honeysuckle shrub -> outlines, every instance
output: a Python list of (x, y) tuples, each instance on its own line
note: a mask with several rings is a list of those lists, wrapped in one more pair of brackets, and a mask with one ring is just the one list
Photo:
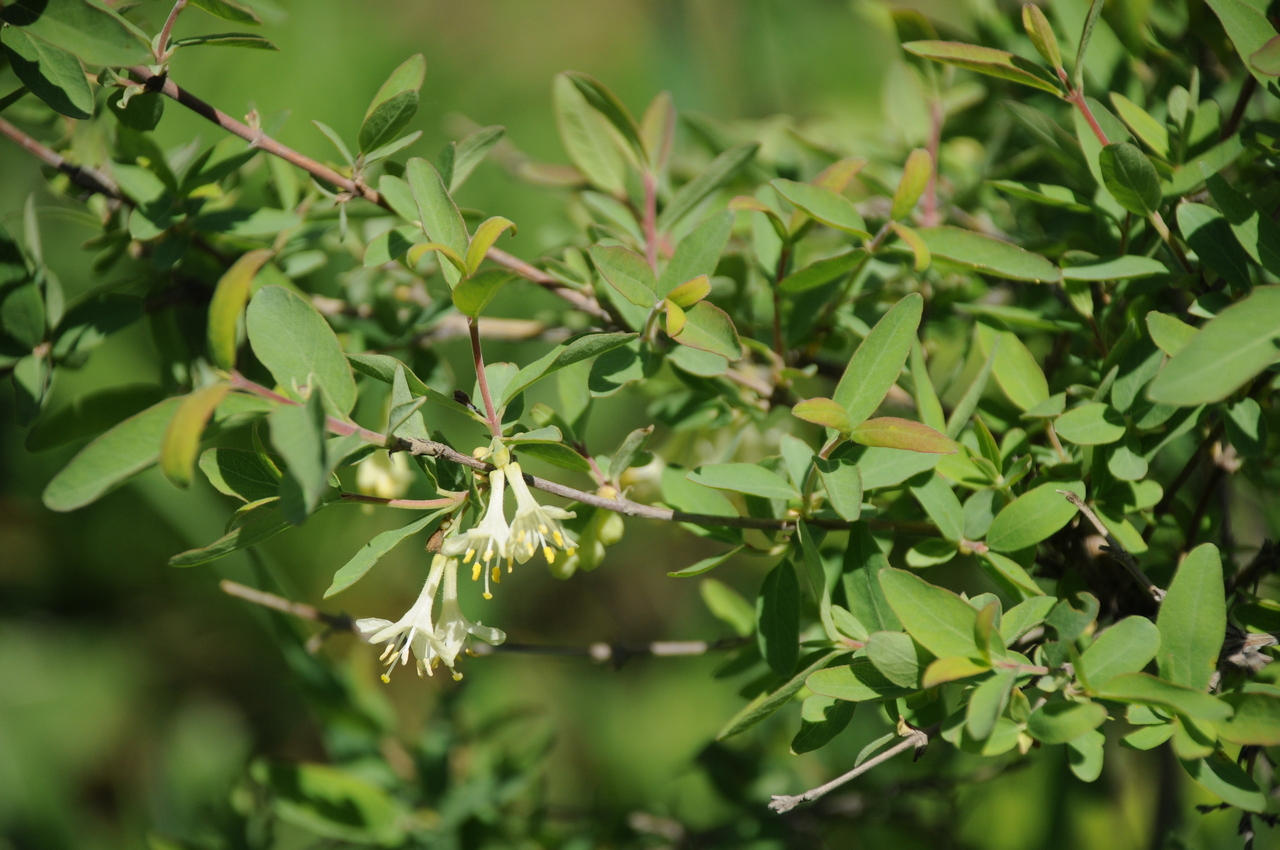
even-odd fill
[[(1061, 748), (1079, 780), (1095, 782), (1118, 747), (1169, 750), (1189, 777), (1242, 817), (1242, 832), (1275, 815), (1273, 746), (1280, 745), (1280, 688), (1269, 665), (1280, 622), (1270, 583), (1280, 558), (1264, 534), (1238, 524), (1245, 500), (1274, 501), (1275, 366), (1280, 357), (1279, 38), (1262, 0), (1093, 4), (1064, 0), (1003, 11), (975, 2), (981, 44), (960, 38), (916, 12), (886, 7), (903, 46), (886, 79), (887, 123), (846, 138), (795, 120), (778, 132), (683, 113), (666, 93), (634, 113), (600, 80), (568, 70), (551, 81), (554, 116), (570, 166), (535, 162), (497, 127), (477, 127), (429, 158), (404, 131), (418, 109), (427, 59), (408, 57), (373, 96), (354, 139), (321, 125), (311, 156), (278, 145), (263, 117), (229, 118), (167, 75), (175, 50), (273, 47), (255, 34), (171, 39), (171, 26), (145, 33), (123, 12), (75, 0), (7, 4), (0, 41), (19, 88), (4, 98), (6, 134), (45, 161), (51, 192), (100, 230), (86, 245), (102, 284), (71, 304), (42, 258), (39, 214), (28, 203), (20, 235), (0, 232), (0, 356), (31, 451), (84, 444), (43, 491), (49, 510), (76, 511), (154, 465), (178, 489), (202, 477), (227, 498), (226, 534), (171, 557), (173, 567), (201, 568), (348, 501), (405, 514), (407, 523), (334, 560), (327, 598), (378, 576), (377, 561), (397, 545), (423, 547), (423, 592), (405, 610), (312, 616), (382, 648), (385, 680), (400, 669), (460, 676), (506, 637), (479, 604), (464, 612), (458, 582), (481, 582), (486, 600), (544, 564), (558, 579), (609, 566), (610, 547), (651, 523), (674, 522), (720, 548), (692, 564), (678, 549), (651, 553), (673, 582), (694, 581), (729, 635), (721, 677), (736, 677), (745, 704), (718, 737), (740, 736), (777, 711), (792, 717), (794, 754), (824, 747), (861, 711), (882, 715), (887, 730), (849, 769), (914, 749), (954, 748), (1006, 769), (1037, 748)], [(396, 846), (458, 826), (421, 816), (417, 806), (449, 806), (387, 771), (372, 778), (355, 764), (377, 749), (346, 743), (329, 766), (256, 763), (233, 799), (253, 846), (269, 846), (274, 822), (330, 840)], [(501, 249), (521, 222), (457, 205), (453, 196), (485, 158), (563, 199), (574, 234), (523, 259)], [(112, 387), (52, 409), (47, 402), (60, 373), (81, 368), (104, 340), (141, 322), (151, 329), (158, 385)], [(334, 742), (344, 722), (377, 727), (351, 683), (304, 654), (298, 633), (282, 631), (292, 665), (316, 689)], [(624, 391), (646, 400), (643, 419), (616, 445), (590, 445), (586, 426), (598, 401)], [(228, 131), (212, 145), (161, 150), (150, 134), (166, 112), (187, 107)], [(753, 601), (715, 577), (753, 560), (768, 571)], [(251, 26), (255, 12), (234, 0), (191, 0), (191, 11)], [(500, 809), (528, 789), (529, 775), (515, 767), (487, 791)], [(469, 338), (473, 372), (452, 371), (438, 346)], [(518, 315), (535, 288), (555, 296), (554, 320)], [(827, 792), (825, 787), (772, 802), (780, 813)], [(499, 342), (516, 362), (485, 356)]]

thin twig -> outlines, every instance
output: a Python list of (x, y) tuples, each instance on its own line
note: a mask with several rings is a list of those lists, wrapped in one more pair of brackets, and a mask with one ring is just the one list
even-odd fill
[(73, 183), (90, 192), (104, 195), (116, 200), (124, 200), (119, 188), (111, 178), (89, 166), (78, 166), (68, 161), (63, 157), (4, 119), (0, 118), (0, 133), (7, 137), (50, 166), (69, 177)]
[[(587, 658), (598, 663), (610, 663), (615, 669), (633, 657), (650, 657), (663, 658), (700, 656), (712, 652), (734, 649), (746, 643), (747, 639), (735, 637), (709, 641), (658, 641), (642, 643), (608, 642), (595, 642), (588, 645), (576, 646), (506, 643), (495, 646), (479, 642), (468, 651), (472, 656), (481, 657), (503, 654), (516, 654)], [(297, 602), (229, 580), (220, 581), (220, 588), (228, 595), (305, 620), (321, 623), (334, 632), (355, 632), (354, 621), (349, 615), (327, 613), (307, 604)]]
[[(569, 487), (560, 483), (524, 473), (524, 481), (533, 488), (590, 506), (640, 518), (680, 522), (701, 526), (728, 527), (789, 531), (796, 529), (796, 520), (759, 517), (706, 515), (641, 504), (622, 497), (609, 498)], [(358, 434), (369, 443), (385, 447), (390, 451), (404, 451), (410, 454), (439, 458), (485, 473), (493, 471), (494, 466), (436, 441), (414, 438), (395, 437), (369, 430), (349, 422), (331, 416), (326, 418), (327, 429), (337, 435)], [(869, 529), (896, 531), (924, 536), (939, 536), (940, 532), (934, 524), (927, 522), (868, 519), (863, 521)], [(301, 404), (233, 372), (229, 381), (233, 387), (282, 404), (295, 405)], [(805, 518), (806, 524), (832, 530), (850, 529), (854, 523), (822, 518)]]
[(1165, 591), (1158, 587), (1147, 577), (1138, 564), (1135, 557), (1120, 543), (1079, 496), (1069, 490), (1056, 490), (1083, 514), (1106, 541), (1106, 551), (1129, 570), (1131, 574), (1151, 595), (1156, 602), (1160, 603), (1165, 595)]
[[(344, 191), (394, 212), (389, 203), (376, 191), (363, 183), (344, 176), (331, 168), (284, 145), (259, 130), (254, 129), (222, 112), (174, 83), (167, 75), (157, 77), (145, 65), (128, 68), (129, 73), (150, 91), (156, 91), (172, 99), (227, 131), (243, 139), (253, 146), (279, 157), (312, 175)], [(577, 309), (613, 325), (612, 316), (592, 297), (563, 285), (545, 273), (499, 249), (491, 248), (488, 257), (530, 281), (539, 284), (568, 302)]]
[(885, 762), (910, 749), (915, 749), (917, 753), (927, 745), (932, 734), (937, 733), (938, 725), (927, 730), (911, 729), (902, 742), (859, 765), (848, 772), (826, 783), (795, 796), (783, 795), (773, 795), (769, 809), (781, 814), (790, 811), (803, 802), (812, 801), (841, 786)]
[(484, 362), (477, 323), (475, 319), (471, 319), (468, 324), (474, 366), (485, 409), (486, 420), (491, 433), (495, 437), (501, 437), (502, 433), (501, 424), (493, 403)]
[(1236, 133), (1243, 119), (1249, 103), (1257, 90), (1258, 84), (1257, 78), (1250, 72), (1245, 78), (1229, 118), (1223, 125), (1220, 136), (1220, 140), (1225, 140)]
[(340, 494), (341, 501), (377, 505), (394, 508), (420, 510), (428, 510), (448, 507), (461, 503), (463, 497), (455, 498), (444, 498), (428, 500), (391, 499), (355, 493), (344, 492)]

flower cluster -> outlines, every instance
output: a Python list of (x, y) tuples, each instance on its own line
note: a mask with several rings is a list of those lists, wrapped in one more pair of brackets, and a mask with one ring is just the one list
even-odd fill
[[(386, 644), (381, 659), (389, 665), (382, 677), (385, 683), (396, 664), (405, 665), (413, 655), (419, 674), (429, 674), (442, 662), (460, 679), (454, 663), (472, 635), (496, 646), (505, 640), (504, 632), (467, 619), (462, 613), (458, 602), (457, 577), (459, 562), (472, 567), (472, 581), (484, 578), (484, 598), (492, 598), (491, 584), (500, 581), (502, 559), (510, 572), (515, 562), (525, 563), (540, 550), (550, 565), (555, 563), (558, 549), (573, 558), (577, 544), (560, 523), (576, 514), (558, 507), (540, 505), (531, 492), (518, 463), (510, 459), (509, 451), (499, 444), (484, 454), (498, 466), (488, 476), (490, 499), (480, 521), (464, 533), (449, 535), (433, 559), (431, 570), (417, 601), (398, 622), (375, 618), (357, 620), (356, 631), (371, 644)], [(505, 495), (508, 485), (516, 497), (516, 514), (509, 524), (505, 517)], [(443, 597), (438, 617), (433, 617), (435, 597), (443, 584)]]
[[(383, 682), (389, 682), (391, 672), (397, 664), (407, 665), (411, 654), (415, 659), (419, 675), (429, 675), (441, 663), (450, 668), (455, 679), (462, 678), (454, 664), (472, 635), (495, 646), (505, 641), (505, 634), (499, 629), (484, 626), (480, 621), (472, 622), (462, 613), (458, 601), (457, 582), (458, 560), (439, 553), (433, 559), (430, 573), (416, 602), (400, 620), (393, 622), (378, 618), (359, 619), (355, 622), (356, 632), (370, 644), (386, 644), (381, 660), (387, 663), (387, 669), (382, 676)], [(433, 619), (434, 599), (443, 583), (443, 598), (438, 618)]]

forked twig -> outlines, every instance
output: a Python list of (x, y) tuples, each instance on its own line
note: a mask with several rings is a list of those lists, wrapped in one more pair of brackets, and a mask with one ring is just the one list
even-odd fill
[(903, 741), (836, 778), (799, 795), (773, 795), (769, 809), (781, 814), (790, 811), (803, 802), (813, 801), (900, 754), (910, 749), (917, 750), (917, 756), (927, 745), (931, 737), (939, 727), (935, 726), (927, 730), (910, 728)]

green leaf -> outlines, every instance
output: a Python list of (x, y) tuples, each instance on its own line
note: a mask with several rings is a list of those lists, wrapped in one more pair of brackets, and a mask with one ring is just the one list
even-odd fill
[(986, 573), (1015, 597), (1027, 598), (1043, 596), (1044, 592), (1029, 573), (1022, 566), (1012, 559), (994, 551), (987, 551), (982, 554), (980, 564)]
[(1211, 176), (1205, 181), (1211, 195), (1234, 232), (1239, 243), (1254, 261), (1260, 264), (1273, 274), (1280, 275), (1280, 225), (1259, 210), (1257, 206), (1228, 182), (1219, 176)]
[(1119, 116), (1134, 134), (1158, 156), (1168, 160), (1170, 151), (1168, 132), (1163, 124), (1158, 121), (1131, 100), (1117, 92), (1110, 92), (1110, 98)]
[(235, 368), (237, 344), (237, 323), (248, 299), (252, 281), (262, 266), (270, 257), (272, 252), (264, 248), (242, 254), (220, 278), (210, 302), (207, 333), (210, 356), (215, 366), (228, 371)]
[(827, 284), (860, 267), (866, 260), (869, 255), (864, 248), (856, 248), (848, 252), (815, 262), (810, 265), (791, 274), (782, 280), (778, 287), (780, 291), (789, 294), (798, 294)]
[(756, 612), (751, 603), (735, 590), (715, 579), (708, 578), (701, 581), (699, 588), (702, 599), (712, 614), (732, 628), (739, 637), (747, 637), (755, 631), (756, 621)]
[(123, 421), (87, 445), (48, 483), (42, 497), (46, 506), (55, 511), (65, 512), (90, 504), (131, 477), (156, 463), (159, 458), (161, 443), (169, 423), (182, 403), (182, 397), (166, 399)]
[(702, 559), (687, 567), (680, 570), (666, 573), (668, 577), (689, 577), (702, 574), (714, 569), (742, 551), (743, 546), (739, 546), (720, 554)]
[(1227, 694), (1221, 698), (1235, 709), (1232, 717), (1215, 723), (1218, 737), (1227, 742), (1245, 745), (1270, 746), (1280, 745), (1280, 697), (1261, 693)]
[(896, 303), (875, 325), (853, 354), (833, 394), (833, 400), (844, 407), (853, 426), (857, 426), (873, 414), (898, 379), (912, 347), (923, 310), (923, 298), (917, 293), (911, 293)]
[[(1235, 762), (1218, 755), (1192, 761), (1179, 760), (1183, 767), (1198, 784), (1227, 803), (1249, 812), (1264, 812), (1267, 807), (1267, 798), (1252, 778)], [(1217, 4), (1223, 4), (1226, 0), (1217, 0)], [(1215, 0), (1209, 0), (1211, 6)]]
[(247, 5), (235, 0), (190, 0), (191, 5), (198, 7), (218, 17), (238, 23), (251, 24), (261, 24), (261, 20), (255, 12)]
[(966, 728), (970, 736), (977, 740), (985, 740), (990, 736), (1007, 705), (1016, 679), (1016, 673), (1010, 672), (1001, 672), (981, 682), (974, 690), (971, 696), (966, 713)]
[(756, 631), (760, 652), (771, 669), (780, 676), (790, 676), (794, 671), (798, 657), (800, 603), (798, 582), (793, 567), (784, 559), (765, 577), (756, 605)]
[(482, 128), (468, 135), (457, 143), (450, 180), (449, 192), (456, 192), (493, 147), (500, 141), (505, 133), (505, 128), (497, 125)]
[(1024, 29), (1036, 50), (1053, 68), (1058, 69), (1063, 67), (1062, 57), (1057, 39), (1051, 26), (1043, 11), (1037, 6), (1030, 3), (1023, 4), (1022, 15)]
[(915, 231), (923, 240), (933, 258), (946, 260), (962, 267), (997, 277), (1041, 283), (1051, 283), (1061, 281), (1062, 271), (1046, 258), (1005, 241), (953, 226), (919, 228)]
[(845, 652), (839, 651), (832, 652), (816, 652), (806, 656), (802, 669), (783, 684), (770, 693), (762, 693), (740, 710), (717, 734), (717, 740), (722, 740), (745, 731), (773, 713), (793, 698), (806, 684), (805, 680)]
[(1220, 312), (1204, 326), (1167, 363), (1150, 385), (1147, 396), (1154, 402), (1187, 407), (1221, 401), (1252, 379), (1280, 357), (1280, 286), (1256, 287), (1247, 297)]
[(1146, 317), (1146, 324), (1152, 340), (1163, 352), (1171, 357), (1177, 354), (1196, 334), (1198, 329), (1183, 322), (1172, 316), (1152, 310)]
[(868, 658), (855, 658), (848, 664), (817, 670), (808, 675), (803, 684), (816, 694), (850, 702), (875, 701), (901, 698), (917, 692), (917, 687), (907, 688), (896, 686), (881, 674)]
[[(974, 379), (952, 411), (946, 425), (946, 435), (953, 439), (957, 438), (969, 422), (985, 390), (994, 367), (1001, 343), (1002, 336), (993, 333), (990, 343), (990, 347), (985, 353), (986, 357), (983, 365)], [(982, 325), (977, 328), (979, 334), (978, 339), (979, 347), (982, 347)], [(1045, 383), (1047, 393), (1047, 379)]]
[(897, 486), (920, 473), (937, 467), (941, 455), (880, 447), (863, 447), (854, 443), (846, 455), (843, 447), (837, 453), (856, 462), (861, 472), (864, 490), (868, 491)]
[(906, 219), (910, 214), (924, 191), (933, 172), (933, 162), (928, 150), (917, 148), (911, 152), (904, 166), (903, 172), (894, 195), (890, 216), (891, 220), (898, 221)]
[(975, 628), (978, 612), (964, 600), (951, 591), (932, 585), (912, 573), (896, 569), (883, 569), (879, 574), (880, 585), (889, 604), (909, 634), (919, 643), (939, 658), (976, 655)]
[(789, 202), (820, 223), (838, 230), (867, 239), (871, 236), (862, 217), (849, 199), (825, 187), (778, 178), (771, 181), (770, 185)]
[(934, 658), (908, 635), (902, 632), (877, 631), (871, 634), (866, 643), (866, 655), (880, 673), (892, 684), (905, 689), (919, 689), (922, 672)]
[(215, 489), (224, 494), (248, 503), (275, 497), (278, 493), (281, 475), (265, 458), (254, 451), (231, 448), (209, 448), (200, 455), (199, 466)]
[[(713, 275), (727, 243), (734, 223), (734, 214), (728, 210), (709, 217), (681, 240), (669, 262), (659, 278), (656, 291), (659, 295), (667, 296), (678, 286), (701, 275)], [(693, 307), (681, 303), (680, 307)]]
[(1099, 154), (1099, 163), (1102, 179), (1109, 193), (1123, 208), (1136, 215), (1144, 217), (1151, 215), (1159, 208), (1162, 198), (1159, 175), (1150, 160), (1135, 146), (1127, 142), (1114, 142), (1104, 146)]
[(176, 487), (187, 488), (191, 482), (202, 436), (209, 419), (231, 388), (227, 383), (215, 383), (196, 390), (185, 396), (168, 425), (162, 440), (159, 461), (162, 472)]
[(453, 290), (452, 299), (457, 309), (465, 315), (474, 318), (479, 317), (501, 288), (515, 276), (504, 269), (489, 269), (461, 280)]
[(772, 471), (756, 464), (743, 463), (705, 464), (687, 475), (688, 481), (709, 487), (757, 496), (764, 498), (791, 499), (800, 497), (798, 491), (787, 481)]
[(327, 398), (341, 414), (349, 413), (356, 401), (355, 383), (338, 339), (324, 318), (311, 304), (298, 295), (280, 286), (270, 285), (261, 288), (250, 302), (246, 314), (246, 327), (250, 344), (256, 356), (271, 373), (281, 388), (297, 397), (299, 389), (315, 381), (322, 387)]
[(828, 503), (837, 514), (848, 521), (855, 522), (860, 519), (862, 500), (862, 482), (860, 470), (855, 464), (846, 459), (824, 459), (818, 458), (814, 462), (825, 489)]
[(759, 149), (759, 143), (751, 142), (727, 149), (721, 153), (695, 177), (676, 190), (657, 218), (657, 228), (665, 232), (673, 227), (714, 191), (730, 181), (749, 164)]
[(287, 464), (286, 476), (281, 485), (281, 503), (286, 518), (291, 524), (298, 525), (319, 506), (321, 499), (329, 485), (329, 466), (325, 440), (325, 414), (319, 395), (315, 394), (303, 405), (281, 405), (269, 414), (272, 446)]
[(1060, 437), (1070, 442), (1080, 445), (1098, 445), (1114, 443), (1124, 436), (1126, 429), (1124, 416), (1109, 405), (1098, 402), (1090, 402), (1073, 408), (1059, 416), (1055, 422), (1054, 427)]
[(801, 713), (801, 727), (793, 739), (790, 750), (793, 754), (800, 754), (816, 750), (826, 745), (844, 730), (854, 715), (856, 703), (819, 695), (814, 695), (804, 700)]
[(269, 799), (274, 815), (282, 822), (333, 843), (348, 843), (382, 846), (395, 846), (403, 842), (407, 824), (412, 822), (404, 804), (374, 782), (340, 768), (317, 764), (268, 765), (260, 762), (250, 767), (253, 778), (270, 789)]
[(1153, 258), (1134, 255), (1127, 255), (1114, 258), (1095, 261), (1079, 265), (1065, 266), (1062, 271), (1063, 279), (1071, 281), (1105, 281), (1140, 278), (1160, 274), (1167, 274), (1168, 270), (1163, 264)]
[(247, 510), (239, 516), (237, 524), (225, 534), (207, 546), (185, 551), (171, 557), (168, 563), (174, 567), (189, 567), (208, 563), (260, 542), (290, 527), (279, 506), (279, 499), (272, 498), (252, 507), (246, 506)]
[(360, 151), (366, 153), (377, 149), (395, 140), (414, 118), (419, 106), (419, 93), (415, 91), (403, 91), (377, 104), (361, 124), (357, 140)]
[(992, 371), (1002, 391), (1020, 410), (1030, 410), (1049, 399), (1047, 379), (1031, 352), (1021, 340), (1011, 331), (1000, 331), (981, 322), (975, 326), (980, 349), (983, 353), (994, 357)]
[(1030, 547), (1052, 535), (1066, 525), (1077, 513), (1077, 508), (1059, 494), (1058, 490), (1070, 491), (1083, 498), (1085, 491), (1083, 483), (1053, 481), (1037, 486), (1017, 498), (998, 513), (986, 535), (985, 542), (990, 548), (999, 552), (1013, 552)]
[(831, 399), (819, 397), (808, 399), (798, 403), (792, 407), (791, 411), (794, 416), (802, 420), (827, 427), (846, 434), (853, 429), (845, 408)]
[(1090, 213), (1090, 207), (1076, 200), (1076, 195), (1068, 188), (1060, 185), (1027, 183), (1004, 180), (989, 180), (988, 183), (997, 189), (1010, 195), (1042, 205), (1083, 213)]
[(957, 449), (956, 443), (946, 436), (921, 423), (894, 417), (879, 417), (862, 421), (849, 432), (849, 438), (862, 445), (936, 454), (954, 454)]
[(537, 381), (566, 367), (624, 346), (637, 338), (637, 334), (620, 332), (620, 333), (583, 334), (556, 347), (542, 357), (519, 370), (508, 383), (498, 405), (505, 407), (520, 393)]
[(496, 242), (501, 233), (510, 228), (514, 236), (517, 228), (512, 221), (500, 216), (494, 216), (483, 222), (477, 229), (468, 247), (465, 257), (466, 273), (470, 275), (474, 275), (487, 255), (489, 250)]
[[(23, 278), (11, 284), (0, 286), (0, 332), (9, 337), (21, 352), (29, 352), (44, 340), (46, 333), (46, 314), (44, 300), (41, 295), (39, 285), (34, 279)], [(55, 355), (61, 356), (63, 352), (55, 345)], [(4, 342), (4, 336), (0, 336), (0, 343)]]
[(1182, 203), (1177, 206), (1177, 223), (1183, 236), (1202, 264), (1239, 289), (1248, 289), (1251, 284), (1249, 257), (1236, 239), (1226, 218), (1214, 208), (1202, 204)]
[(558, 73), (553, 82), (553, 103), (560, 136), (566, 151), (572, 161), (592, 185), (616, 197), (624, 197), (627, 168), (626, 152), (622, 148), (623, 142), (605, 117), (590, 105), (584, 95), (567, 75)]
[(357, 371), (388, 384), (393, 384), (397, 370), (403, 370), (408, 387), (413, 394), (419, 396), (427, 396), (432, 402), (468, 416), (472, 415), (470, 410), (455, 400), (426, 385), (400, 361), (387, 355), (374, 355), (348, 354), (347, 359)]
[[(1139, 672), (1122, 674), (1101, 685), (1094, 688), (1099, 699), (1139, 704), (1176, 712), (1192, 718), (1216, 723), (1231, 716), (1232, 710), (1228, 704), (1217, 698), (1202, 691), (1169, 682), (1151, 675)], [(1166, 651), (1162, 644), (1161, 653)]]
[(360, 579), (384, 556), (392, 549), (408, 537), (426, 528), (452, 508), (445, 508), (430, 513), (403, 527), (378, 534), (367, 543), (345, 564), (334, 574), (331, 584), (324, 594), (324, 598), (329, 598), (348, 588)]
[(1206, 689), (1216, 667), (1226, 631), (1225, 594), (1221, 561), (1217, 548), (1212, 544), (1202, 544), (1191, 551), (1179, 567), (1162, 603), (1157, 621), (1161, 638), (1161, 644), (1158, 662), (1161, 677), (1174, 683), (1202, 690)]
[(1156, 656), (1161, 644), (1160, 629), (1146, 617), (1130, 616), (1103, 631), (1081, 656), (1080, 675), (1093, 686), (1102, 686), (1120, 674), (1141, 672)]
[(1061, 87), (1058, 81), (1042, 67), (1005, 51), (965, 43), (942, 41), (912, 41), (902, 45), (905, 50), (917, 56), (1027, 86), (1054, 94), (1061, 94)]
[(87, 64), (117, 67), (153, 62), (150, 46), (141, 32), (114, 12), (82, 0), (14, 0), (0, 9), (0, 16), (6, 23), (22, 28), (29, 34), (70, 52)]
[(638, 156), (645, 157), (644, 144), (640, 137), (639, 126), (626, 107), (616, 95), (601, 82), (592, 76), (580, 72), (568, 71), (562, 74), (569, 79), (593, 108), (607, 119), (619, 133), (633, 148)]
[(1246, 67), (1265, 88), (1270, 81), (1266, 73), (1251, 64), (1250, 58), (1265, 47), (1277, 34), (1264, 12), (1265, 4), (1250, 3), (1245, 0), (1206, 0), (1207, 5), (1214, 11)]
[(682, 345), (721, 356), (732, 362), (742, 357), (741, 343), (731, 318), (723, 310), (707, 301), (701, 301), (685, 312), (685, 324), (672, 338)]
[(1046, 744), (1060, 744), (1069, 742), (1092, 731), (1101, 725), (1107, 718), (1106, 709), (1098, 703), (1086, 702), (1071, 702), (1059, 701), (1045, 704), (1031, 714), (1027, 724), (1027, 732), (1034, 738)]
[[(427, 160), (415, 157), (406, 162), (405, 176), (412, 193), (424, 231), (431, 240), (446, 246), (459, 257), (463, 257), (467, 251), (469, 240), (465, 223), (460, 212), (446, 189), (438, 172)], [(458, 275), (448, 267), (442, 267), (451, 285), (456, 283)]]
[(592, 260), (606, 281), (631, 303), (649, 309), (659, 300), (658, 284), (649, 265), (639, 254), (619, 246), (606, 246), (594, 245), (589, 251)]
[(266, 38), (254, 34), (230, 32), (226, 33), (209, 34), (175, 39), (169, 43), (172, 48), (207, 45), (277, 51), (280, 49)]
[(870, 631), (888, 630), (897, 631), (902, 629), (902, 624), (889, 605), (879, 581), (878, 575), (882, 569), (888, 566), (888, 561), (871, 534), (865, 523), (857, 522), (851, 527), (843, 562), (839, 590), (843, 592), (845, 607)]
[(1006, 646), (1010, 646), (1033, 628), (1042, 624), (1057, 603), (1057, 598), (1041, 595), (1028, 599), (1004, 612), (999, 627), (999, 633)]
[(0, 33), (0, 41), (14, 73), (29, 90), (55, 111), (73, 118), (90, 118), (93, 108), (93, 95), (80, 62), (74, 55), (16, 27), (5, 27)]
[(1280, 34), (1269, 39), (1263, 47), (1248, 56), (1248, 63), (1252, 70), (1270, 77), (1280, 76)]
[(952, 656), (935, 660), (926, 670), (921, 680), (921, 688), (930, 689), (942, 684), (969, 678), (990, 672), (990, 665), (984, 661), (980, 663), (964, 656)]
[(947, 540), (958, 541), (963, 536), (964, 524), (963, 507), (948, 483), (939, 475), (934, 473), (925, 484), (911, 487), (911, 492)]

